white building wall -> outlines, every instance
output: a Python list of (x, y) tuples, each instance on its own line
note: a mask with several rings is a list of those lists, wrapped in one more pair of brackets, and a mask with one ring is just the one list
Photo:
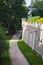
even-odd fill
[[(27, 44), (34, 50), (42, 56), (43, 59), (43, 22), (42, 24), (40, 23), (34, 23), (28, 22), (30, 23), (26, 22), (26, 19), (22, 19), (22, 28), (23, 26), (22, 35), (22, 40)], [(24, 23), (23, 24), (23, 22), (24, 22)]]

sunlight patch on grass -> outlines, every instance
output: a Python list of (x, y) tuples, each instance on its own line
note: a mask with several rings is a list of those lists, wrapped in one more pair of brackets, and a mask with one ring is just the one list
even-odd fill
[(11, 40), (8, 42), (12, 42), (21, 41), (23, 40), (18, 40), (14, 39), (16, 40)]

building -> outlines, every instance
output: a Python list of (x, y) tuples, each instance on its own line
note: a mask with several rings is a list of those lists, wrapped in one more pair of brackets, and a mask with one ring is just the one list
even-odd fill
[(22, 21), (22, 29), (23, 27), (22, 34), (22, 40), (32, 48), (32, 50), (36, 51), (40, 56), (41, 54), (42, 60), (43, 58), (43, 23), (30, 22), (26, 21), (26, 18), (23, 18)]

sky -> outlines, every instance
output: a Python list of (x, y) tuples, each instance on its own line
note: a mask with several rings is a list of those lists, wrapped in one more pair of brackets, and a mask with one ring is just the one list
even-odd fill
[(29, 6), (31, 4), (31, 0), (25, 0), (26, 2), (26, 6)]

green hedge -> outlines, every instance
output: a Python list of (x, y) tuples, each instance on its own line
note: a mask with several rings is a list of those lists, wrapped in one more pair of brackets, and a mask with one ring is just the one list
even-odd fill
[(27, 21), (30, 22), (35, 22), (38, 18), (39, 20), (40, 16), (36, 16), (28, 18), (27, 17)]

